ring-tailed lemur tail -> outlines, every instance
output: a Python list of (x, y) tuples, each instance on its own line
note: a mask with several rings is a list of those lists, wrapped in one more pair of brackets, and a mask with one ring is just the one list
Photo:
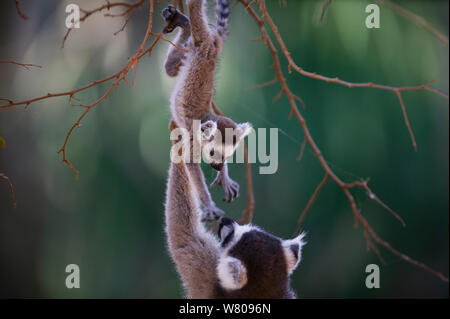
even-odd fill
[[(189, 18), (171, 6), (163, 10), (162, 15), (167, 22), (164, 32), (171, 32), (177, 27), (182, 27), (175, 41), (176, 47), (170, 45), (168, 54), (165, 64), (166, 71), (169, 76), (177, 76), (177, 81), (171, 96), (171, 108), (172, 118), (178, 126), (188, 129), (193, 137), (193, 121), (198, 119), (202, 124), (201, 129), (209, 128), (212, 133), (210, 142), (202, 144), (202, 150), (207, 150), (212, 157), (211, 167), (218, 171), (217, 176), (211, 185), (221, 185), (225, 192), (224, 200), (230, 201), (238, 196), (239, 185), (229, 178), (225, 159), (233, 154), (243, 138), (250, 133), (252, 126), (248, 123), (237, 124), (229, 118), (222, 116), (214, 115), (212, 108), (212, 102), (214, 87), (214, 75), (217, 59), (223, 47), (229, 13), (228, 2), (224, 0), (217, 0), (217, 24), (214, 30), (210, 29), (205, 12), (205, 0), (187, 0), (187, 6), (189, 13)], [(186, 164), (204, 209), (206, 218), (210, 219), (217, 218), (223, 215), (223, 211), (217, 208), (213, 201), (206, 185), (203, 173), (199, 163)], [(227, 134), (225, 132), (227, 128), (233, 129), (234, 135), (231, 139), (226, 139)], [(222, 138), (215, 138), (219, 136), (219, 131)]]
[(167, 185), (165, 211), (166, 231), (169, 252), (184, 285), (186, 296), (190, 298), (296, 298), (295, 294), (290, 287), (289, 277), (300, 262), (304, 235), (302, 234), (291, 240), (283, 240), (268, 233), (255, 226), (249, 225), (240, 225), (228, 218), (222, 218), (218, 233), (219, 240), (211, 233), (206, 231), (200, 219), (200, 211), (197, 198), (192, 188), (189, 173), (184, 163), (171, 163)]

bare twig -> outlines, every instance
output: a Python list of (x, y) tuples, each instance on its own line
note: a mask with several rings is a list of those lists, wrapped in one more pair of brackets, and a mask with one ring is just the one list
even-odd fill
[(300, 152), (297, 158), (297, 161), (299, 161), (303, 158), (304, 152), (306, 148), (306, 146), (308, 141), (304, 138), (301, 145)]
[[(304, 134), (301, 153), (302, 155), (307, 144), (312, 149), (325, 173), (323, 180), (317, 187), (300, 217), (298, 225), (301, 225), (307, 213), (311, 208), (321, 190), (329, 179), (339, 186), (347, 198), (353, 214), (356, 227), (360, 222), (363, 227), (363, 232), (368, 246), (383, 260), (376, 244), (383, 246), (389, 251), (400, 258), (429, 272), (447, 282), (449, 281), (444, 275), (394, 249), (389, 243), (379, 237), (358, 209), (351, 190), (358, 188), (363, 189), (369, 197), (400, 221), (404, 226), (404, 221), (391, 209), (374, 194), (368, 186), (368, 180), (359, 180), (348, 183), (340, 179), (329, 166), (321, 151), (315, 142), (304, 119), (297, 106), (297, 100), (304, 106), (303, 101), (290, 90), (281, 66), (279, 55), (266, 29), (265, 24), (267, 22), (281, 48), (282, 53), (288, 61), (288, 70), (290, 74), (293, 69), (298, 73), (304, 76), (353, 88), (373, 88), (388, 91), (395, 93), (399, 101), (404, 119), (410, 135), (413, 146), (417, 148), (415, 138), (406, 111), (402, 95), (402, 91), (425, 90), (440, 95), (448, 99), (448, 94), (430, 86), (432, 82), (415, 86), (395, 87), (379, 84), (369, 83), (354, 83), (306, 71), (295, 63), (280, 34), (277, 27), (271, 18), (266, 8), (264, 0), (257, 0), (261, 14), (257, 14), (252, 6), (256, 1), (239, 0), (247, 11), (257, 24), (262, 35), (258, 40), (266, 44), (271, 54), (274, 63), (275, 80), (258, 87), (280, 83), (281, 89), (278, 98), (285, 95), (290, 103), (290, 115), (295, 116), (299, 123)], [(114, 88), (118, 86), (122, 81), (127, 81), (126, 77), (130, 70), (135, 68), (143, 56), (151, 54), (154, 47), (161, 40), (168, 42), (175, 46), (173, 42), (164, 38), (162, 34), (152, 32), (154, 0), (150, 0), (150, 9), (147, 30), (138, 51), (121, 70), (103, 79), (94, 81), (82, 87), (69, 91), (57, 93), (52, 93), (26, 100), (16, 102), (9, 99), (1, 99), (7, 103), (0, 105), (0, 110), (10, 109), (15, 106), (24, 105), (26, 109), (31, 103), (50, 98), (61, 96), (69, 96), (69, 101), (78, 99), (74, 96), (79, 92), (100, 84), (112, 81), (111, 85), (101, 97), (91, 104), (73, 104), (85, 108), (82, 114), (69, 130), (62, 146), (58, 153), (62, 153), (63, 160), (78, 176), (78, 172), (73, 167), (66, 157), (66, 146), (72, 133), (91, 109), (106, 99)], [(84, 15), (80, 18), (80, 22), (84, 21), (93, 14), (116, 7), (125, 9), (118, 14), (106, 13), (107, 17), (127, 17), (120, 32), (126, 26), (134, 9), (143, 5), (146, 0), (140, 0), (133, 3), (123, 2), (116, 2), (112, 3), (108, 1), (103, 5), (90, 11), (82, 10)], [(251, 221), (255, 204), (252, 185), (251, 167), (248, 161), (247, 149), (244, 147), (248, 193), (248, 207), (243, 213), (242, 221)], [(421, 20), (407, 15), (414, 22), (423, 27), (433, 34), (432, 27), (423, 24)], [(11, 182), (5, 175), (0, 173), (0, 178), (8, 182), (14, 203), (16, 202)], [(15, 0), (17, 10), (22, 19), (28, 19), (20, 9), (19, 1)], [(7, 61), (5, 62), (15, 64), (27, 68), (40, 66)], [(184, 10), (182, 1), (174, 0), (174, 4), (179, 6), (180, 10)], [(69, 29), (63, 39), (63, 46), (69, 35), (71, 29)], [(147, 43), (150, 36), (155, 37), (146, 49)], [(376, 0), (385, 3), (390, 2), (385, 0)], [(214, 106), (216, 112), (221, 112)]]
[[(155, 38), (149, 47), (145, 49), (148, 39), (152, 32), (151, 31), (153, 20), (154, 0), (150, 0), (150, 9), (147, 30), (139, 49), (133, 57), (129, 58), (129, 62), (121, 70), (114, 74), (100, 80), (97, 80), (77, 89), (58, 93), (51, 93), (38, 97), (26, 100), (16, 102), (8, 99), (8, 103), (0, 105), (0, 110), (4, 110), (14, 106), (23, 105), (27, 108), (31, 103), (50, 98), (64, 96), (68, 96), (70, 100), (75, 99), (75, 94), (105, 82), (114, 81), (109, 88), (101, 97), (91, 104), (73, 104), (73, 106), (79, 106), (85, 108), (85, 110), (69, 130), (65, 138), (63, 145), (58, 152), (62, 154), (62, 160), (75, 174), (78, 179), (79, 172), (75, 169), (67, 158), (66, 149), (69, 139), (75, 128), (80, 127), (80, 123), (90, 110), (108, 97), (112, 90), (119, 85), (122, 80), (126, 81), (126, 76), (130, 70), (136, 66), (141, 58), (147, 54), (150, 54), (153, 48), (162, 37), (162, 34), (156, 34)], [(108, 8), (115, 5), (124, 5), (124, 3), (108, 3), (100, 8)], [(100, 9), (96, 9), (91, 12), (96, 12)]]
[[(246, 224), (251, 223), (252, 219), (253, 219), (253, 215), (255, 204), (253, 188), (251, 169), (251, 165), (248, 158), (248, 153), (247, 148), (244, 140), (243, 145), (244, 155), (244, 159), (246, 167), (247, 193), (247, 203), (248, 201), (247, 207), (243, 213), (241, 218), (238, 222), (241, 224)], [(212, 106), (215, 113), (219, 115), (224, 115), (224, 113), (218, 108), (214, 102), (212, 102)]]
[(300, 232), (301, 226), (302, 224), (306, 216), (306, 215), (311, 208), (315, 201), (318, 195), (321, 190), (325, 185), (329, 178), (329, 176), (326, 172), (324, 177), (315, 190), (313, 194), (307, 204), (307, 205), (300, 216), (297, 223), (296, 233)]
[(28, 70), (31, 70), (32, 67), (39, 68), (43, 68), (39, 65), (26, 63), (20, 63), (15, 61), (9, 60), (0, 60), (0, 63), (5, 64), (12, 64), (20, 66)]
[(442, 43), (447, 46), (449, 45), (448, 37), (438, 30), (427, 21), (423, 18), (391, 1), (387, 0), (375, 0), (377, 3), (390, 9), (395, 13), (401, 16), (415, 24), (424, 29), (428, 32)]
[(27, 20), (28, 18), (23, 12), (20, 6), (20, 4), (19, 0), (14, 0), (16, 8), (18, 14), (23, 20)]
[[(356, 227), (360, 221), (363, 226), (364, 232), (368, 234), (366, 238), (369, 247), (374, 247), (372, 240), (378, 244), (383, 246), (392, 253), (406, 261), (427, 271), (448, 283), (448, 279), (441, 273), (423, 264), (396, 250), (388, 243), (380, 238), (357, 208), (355, 200), (350, 190), (354, 188), (363, 188), (367, 192), (369, 197), (376, 198), (377, 203), (386, 209), (388, 206), (381, 201), (367, 186), (367, 181), (358, 181), (351, 183), (346, 183), (339, 178), (329, 166), (322, 153), (311, 134), (304, 118), (297, 107), (296, 98), (290, 89), (282, 70), (277, 50), (267, 32), (265, 25), (265, 21), (267, 21), (282, 49), (282, 51), (289, 63), (289, 71), (293, 68), (302, 75), (327, 82), (331, 82), (336, 83), (350, 87), (364, 87), (375, 88), (392, 91), (396, 93), (409, 90), (414, 90), (427, 89), (429, 84), (413, 87), (393, 87), (369, 83), (352, 83), (341, 80), (337, 78), (330, 78), (305, 71), (295, 64), (277, 29), (266, 8), (264, 0), (258, 0), (259, 8), (264, 18), (261, 18), (246, 0), (238, 0), (243, 4), (245, 9), (256, 22), (261, 32), (261, 38), (268, 48), (271, 54), (273, 59), (276, 76), (282, 88), (282, 92), (287, 96), (290, 106), (290, 110), (298, 120), (307, 142), (315, 154), (325, 173), (325, 177), (314, 193), (312, 198), (309, 203), (313, 203), (318, 193), (328, 179), (332, 180), (341, 188), (348, 200), (353, 213)], [(404, 223), (396, 213), (395, 217)], [(390, 209), (388, 209), (391, 214), (394, 212)]]
[(14, 190), (13, 191), (13, 186), (10, 180), (5, 174), (1, 173), (0, 174), (0, 179), (2, 179), (8, 183), (9, 190), (12, 198), (13, 200), (13, 204), (15, 209), (17, 206), (17, 202)]
[(322, 0), (316, 7), (315, 18), (317, 23), (323, 23), (326, 13), (333, 0)]
[(264, 83), (247, 88), (244, 90), (252, 90), (261, 88), (269, 86), (277, 83), (278, 82), (278, 78), (277, 80), (276, 78), (272, 80)]
[[(84, 15), (80, 17), (79, 22), (83, 22), (92, 15), (96, 13), (116, 7), (121, 7), (126, 9), (122, 13), (116, 14), (106, 13), (105, 16), (108, 17), (119, 17), (127, 15), (127, 17), (121, 29), (113, 33), (116, 35), (125, 28), (126, 25), (131, 16), (132, 11), (136, 8), (142, 6), (145, 0), (139, 0), (133, 3), (122, 2), (118, 2), (110, 3), (108, 0), (107, 3), (92, 10), (88, 10), (80, 9)], [(63, 48), (68, 37), (73, 29), (69, 28), (66, 33), (63, 39), (61, 47)]]
[[(428, 90), (439, 94), (448, 99), (448, 95), (441, 91), (434, 88), (429, 87), (434, 81), (429, 82), (421, 85), (413, 86), (396, 87), (380, 84), (376, 84), (371, 82), (365, 83), (356, 83), (342, 80), (337, 77), (332, 78), (315, 73), (307, 71), (297, 65), (294, 61), (280, 34), (277, 27), (270, 16), (265, 6), (265, 0), (259, 0), (260, 9), (274, 34), (288, 62), (288, 69), (291, 74), (292, 68), (301, 75), (311, 78), (338, 84), (352, 88), (372, 88), (394, 92), (398, 96), (399, 101), (407, 128), (410, 135), (411, 141), (414, 148), (417, 152), (417, 146), (413, 132), (407, 115), (406, 110), (401, 94), (402, 91), (407, 91)], [(261, 19), (261, 23), (265, 22)]]

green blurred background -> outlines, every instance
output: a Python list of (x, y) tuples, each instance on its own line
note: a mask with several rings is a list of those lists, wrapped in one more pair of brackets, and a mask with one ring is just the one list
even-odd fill
[[(165, 187), (169, 160), (168, 122), (170, 117), (168, 99), (174, 82), (165, 75), (162, 67), (168, 44), (160, 42), (150, 58), (143, 58), (139, 64), (134, 87), (124, 83), (90, 113), (69, 140), (68, 158), (81, 173), (78, 182), (57, 153), (69, 128), (83, 110), (70, 106), (66, 97), (46, 100), (30, 105), (28, 113), (4, 111), (0, 113), (0, 134), (7, 142), (6, 148), (0, 150), (0, 171), (11, 177), (19, 205), (15, 210), (6, 183), (0, 182), (0, 297), (174, 298), (183, 297), (181, 285), (167, 252), (163, 228)], [(401, 251), (448, 275), (449, 265), (449, 164), (449, 101), (427, 91), (405, 92), (404, 98), (411, 123), (418, 142), (418, 153), (413, 150), (395, 93), (371, 89), (352, 89), (287, 73), (287, 65), (282, 58), (290, 88), (308, 105), (302, 112), (316, 141), (337, 174), (348, 182), (360, 177), (370, 177), (373, 191), (407, 221), (406, 229), (359, 190), (354, 192), (359, 207), (378, 233)], [(270, 12), (297, 64), (307, 70), (356, 82), (370, 81), (395, 86), (420, 84), (439, 78), (434, 87), (449, 92), (448, 48), (421, 28), (381, 6), (381, 29), (365, 29), (367, 0), (335, 0), (321, 25), (314, 20), (317, 1), (290, 1), (284, 7), (277, 1), (268, 1)], [(59, 48), (65, 32), (65, 5), (76, 2), (83, 8), (94, 8), (105, 1), (23, 1), (22, 9), (31, 18), (25, 22), (17, 15), (13, 1), (0, 1), (0, 59), (39, 64), (44, 68), (28, 71), (16, 66), (0, 64), (0, 97), (18, 100), (78, 87), (118, 71), (136, 51), (145, 32), (149, 4), (137, 11), (124, 31), (113, 37), (124, 21), (95, 15), (71, 34), (64, 49)], [(218, 69), (215, 100), (224, 112), (237, 121), (251, 121), (255, 127), (277, 127), (284, 131), (279, 135), (279, 167), (275, 175), (258, 175), (258, 165), (252, 165), (256, 205), (254, 223), (280, 237), (287, 238), (293, 234), (299, 215), (324, 174), (314, 154), (308, 149), (300, 162), (296, 161), (303, 135), (296, 120), (288, 120), (289, 104), (285, 97), (273, 105), (272, 99), (279, 91), (279, 85), (248, 91), (244, 89), (271, 80), (274, 74), (270, 53), (262, 42), (251, 41), (259, 36), (259, 30), (240, 4), (232, 8), (230, 32)], [(361, 228), (355, 229), (349, 204), (343, 193), (332, 181), (323, 190), (302, 226), (308, 233), (302, 263), (292, 277), (293, 288), (304, 298), (449, 297), (449, 285), (381, 249), (387, 262), (381, 269), (381, 288), (370, 290), (365, 287), (365, 266), (370, 263), (380, 263), (375, 254), (367, 251)], [(448, 1), (395, 1), (400, 5), (420, 15), (448, 36)], [(241, 184), (241, 196), (231, 204), (221, 203), (222, 191), (214, 188), (213, 197), (230, 217), (238, 219), (246, 206), (245, 165), (232, 164), (229, 175)], [(81, 268), (81, 289), (65, 288), (65, 267), (73, 262)], [(78, 95), (86, 103), (96, 100), (109, 86), (99, 85)], [(165, 2), (156, 5), (156, 31), (163, 26), (158, 16)], [(212, 181), (216, 173), (205, 167), (206, 180)]]

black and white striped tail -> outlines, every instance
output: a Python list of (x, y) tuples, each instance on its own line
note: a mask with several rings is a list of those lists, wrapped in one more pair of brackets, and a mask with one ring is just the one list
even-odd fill
[(227, 27), (228, 25), (228, 19), (230, 14), (230, 10), (228, 2), (228, 0), (216, 0), (217, 22), (217, 30), (218, 34), (222, 37), (225, 37), (228, 33)]

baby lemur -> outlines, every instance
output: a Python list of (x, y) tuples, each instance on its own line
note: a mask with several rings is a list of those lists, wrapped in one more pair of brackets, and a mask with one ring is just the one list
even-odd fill
[(300, 262), (303, 243), (303, 234), (291, 240), (283, 240), (268, 233), (253, 225), (239, 225), (231, 219), (223, 217), (218, 232), (219, 241), (212, 233), (206, 231), (200, 220), (201, 214), (196, 197), (191, 185), (191, 179), (184, 163), (171, 163), (167, 188), (165, 209), (166, 229), (169, 251), (184, 285), (185, 291), (188, 298), (293, 298), (297, 297), (290, 287), (289, 275), (293, 272)]
[[(205, 12), (205, 0), (187, 0), (189, 18), (171, 6), (163, 10), (162, 14), (167, 23), (163, 33), (170, 33), (177, 27), (181, 28), (174, 42), (177, 46), (170, 45), (165, 65), (167, 75), (178, 78), (171, 96), (171, 106), (172, 120), (180, 127), (185, 128), (191, 133), (191, 141), (198, 132), (194, 132), (194, 120), (200, 120), (200, 131), (209, 130), (210, 139), (202, 144), (202, 151), (207, 150), (211, 163), (211, 167), (218, 171), (217, 176), (211, 185), (221, 185), (225, 193), (224, 200), (230, 201), (237, 197), (239, 185), (229, 178), (226, 158), (232, 155), (243, 138), (250, 133), (252, 126), (248, 123), (237, 124), (230, 118), (213, 114), (212, 103), (214, 84), (214, 75), (217, 59), (221, 52), (227, 32), (227, 24), (229, 13), (228, 0), (216, 0), (217, 14), (217, 23), (214, 29), (210, 29)], [(223, 211), (216, 207), (207, 188), (200, 164), (190, 161), (186, 166), (197, 191), (207, 219), (215, 219), (223, 215)], [(227, 138), (226, 128), (233, 130), (232, 138)]]

